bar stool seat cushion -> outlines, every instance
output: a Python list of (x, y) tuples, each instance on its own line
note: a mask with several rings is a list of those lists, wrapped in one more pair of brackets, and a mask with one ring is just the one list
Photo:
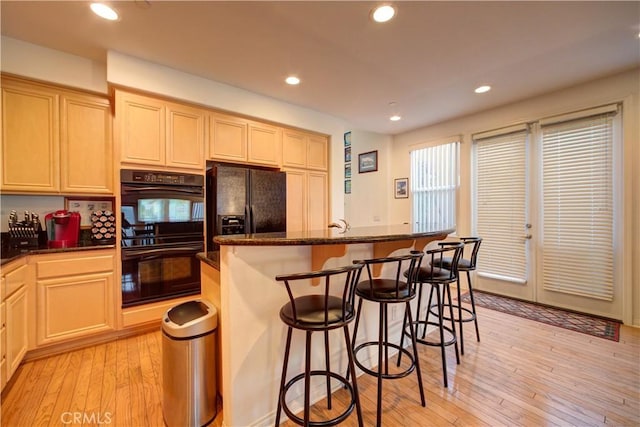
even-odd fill
[[(296, 298), (295, 301), (298, 317), (296, 322), (294, 318), (292, 304), (288, 303), (281, 308), (280, 317), (286, 324), (297, 325), (303, 324), (308, 327), (313, 327), (313, 325), (321, 326), (325, 325), (325, 299), (324, 295), (309, 295)], [(355, 313), (351, 304), (346, 303), (346, 315), (347, 319), (342, 319), (342, 313), (343, 301), (340, 297), (330, 296), (327, 299), (327, 324), (343, 323), (353, 317)]]
[[(448, 281), (451, 277), (451, 271), (444, 268), (436, 267), (434, 265), (433, 270), (430, 266), (428, 267), (422, 267), (418, 269), (416, 278), (416, 282), (424, 283), (430, 281)], [(407, 277), (407, 271), (403, 274)]]
[(388, 279), (380, 278), (378, 279), (373, 279), (370, 281), (364, 281), (359, 283), (356, 288), (356, 295), (365, 299), (378, 301), (381, 300), (403, 300), (407, 298), (413, 298), (414, 291), (403, 282), (399, 283), (396, 289), (396, 281), (393, 279)]
[[(458, 270), (466, 271), (472, 268), (471, 265), (471, 260), (462, 258), (459, 261), (458, 266)], [(444, 268), (450, 268), (451, 264), (452, 261), (450, 257), (444, 257), (441, 261), (439, 260), (434, 261), (434, 264)]]

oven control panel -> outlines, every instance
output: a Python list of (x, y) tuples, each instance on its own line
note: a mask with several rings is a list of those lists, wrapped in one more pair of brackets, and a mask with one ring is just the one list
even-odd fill
[(204, 177), (199, 175), (190, 174), (174, 173), (158, 171), (134, 170), (123, 170), (121, 172), (121, 181), (124, 183), (142, 183), (168, 185), (178, 185), (201, 186), (204, 184)]

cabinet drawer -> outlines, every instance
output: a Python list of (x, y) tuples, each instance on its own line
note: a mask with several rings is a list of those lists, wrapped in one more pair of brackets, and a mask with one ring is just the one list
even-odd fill
[(44, 259), (36, 261), (36, 275), (38, 279), (43, 279), (63, 276), (67, 276), (81, 274), (87, 274), (106, 271), (113, 271), (114, 267), (114, 256), (111, 254), (105, 255), (90, 256), (79, 258), (73, 257), (62, 259), (58, 259), (50, 260)]
[(4, 276), (5, 284), (4, 282), (5, 290), (5, 298), (8, 297), (26, 283), (27, 277), (27, 265), (22, 265)]

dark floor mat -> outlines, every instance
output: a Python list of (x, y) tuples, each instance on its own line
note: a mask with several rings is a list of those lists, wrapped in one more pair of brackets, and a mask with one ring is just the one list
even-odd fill
[[(620, 322), (603, 318), (547, 306), (474, 290), (475, 305), (478, 306), (548, 324), (610, 340), (619, 342), (619, 330)], [(463, 303), (470, 303), (469, 293), (462, 295)]]

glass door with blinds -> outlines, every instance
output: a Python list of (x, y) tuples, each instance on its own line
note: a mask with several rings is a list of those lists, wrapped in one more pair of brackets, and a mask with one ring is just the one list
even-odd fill
[(622, 318), (621, 260), (620, 253), (621, 193), (620, 120), (616, 105), (542, 120), (518, 129), (474, 135), (475, 165), (475, 231), (484, 239), (478, 260), (478, 288), (546, 304), (618, 319)]

